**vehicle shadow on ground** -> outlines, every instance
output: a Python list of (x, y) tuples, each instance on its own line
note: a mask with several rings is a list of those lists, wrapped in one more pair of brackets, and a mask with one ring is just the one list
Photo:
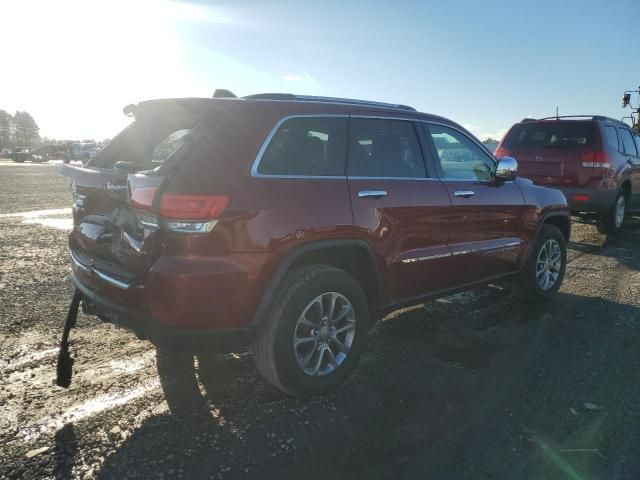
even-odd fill
[[(567, 478), (567, 469), (557, 462), (561, 445), (577, 446), (594, 427), (588, 416), (577, 416), (584, 424), (567, 423), (568, 405), (575, 405), (584, 387), (601, 394), (614, 391), (618, 402), (634, 401), (639, 389), (628, 382), (617, 384), (612, 374), (605, 383), (592, 379), (592, 362), (603, 362), (611, 348), (626, 352), (640, 347), (640, 335), (618, 346), (617, 324), (640, 319), (639, 308), (602, 299), (561, 293), (548, 305), (534, 307), (517, 302), (503, 289), (488, 289), (466, 304), (452, 296), (390, 317), (372, 329), (367, 349), (354, 375), (335, 393), (303, 401), (287, 397), (257, 377), (249, 354), (199, 360), (200, 398), (191, 399), (192, 406), (149, 418), (105, 460), (97, 478), (194, 478), (420, 478), (454, 479), (478, 478), (479, 472), (491, 478)], [(590, 478), (605, 478), (615, 462), (618, 468), (628, 459), (613, 449), (604, 460), (596, 455), (570, 467)], [(610, 429), (627, 420), (611, 408), (605, 415), (594, 413), (593, 418)], [(186, 393), (169, 391), (181, 383), (169, 377), (164, 384), (175, 400)], [(607, 445), (590, 433), (590, 441), (606, 452)], [(586, 361), (575, 362), (576, 355), (590, 354)], [(576, 381), (567, 386), (567, 370)]]
[[(569, 249), (576, 251), (582, 254), (588, 254), (608, 257), (613, 259), (633, 270), (640, 270), (640, 257), (634, 254), (640, 241), (640, 217), (633, 217), (628, 219), (619, 234), (606, 236), (603, 243), (599, 244), (576, 241), (571, 240), (568, 245)], [(574, 217), (572, 221), (576, 223), (590, 224), (591, 222)]]
[(72, 478), (72, 470), (75, 463), (75, 458), (78, 448), (78, 444), (73, 423), (67, 423), (55, 433), (54, 442), (54, 465), (53, 476), (57, 479), (63, 479)]

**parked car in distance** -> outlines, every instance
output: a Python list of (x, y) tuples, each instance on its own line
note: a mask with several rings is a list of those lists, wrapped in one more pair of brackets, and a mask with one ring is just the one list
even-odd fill
[(511, 128), (500, 143), (496, 151), (496, 156), (509, 155), (517, 158), (520, 169), (520, 175), (530, 179), (536, 184), (560, 189), (564, 194), (573, 213), (596, 213), (597, 227), (601, 233), (610, 234), (617, 233), (622, 226), (627, 213), (640, 211), (640, 136), (626, 124), (620, 121), (601, 116), (563, 116), (540, 119), (525, 119)]
[(28, 160), (32, 160), (33, 156), (30, 148), (26, 147), (18, 147), (13, 150), (11, 157), (14, 162), (18, 163), (22, 163)]
[(84, 166), (62, 165), (62, 172), (72, 179), (74, 229), (69, 237), (73, 281), (81, 292), (86, 312), (129, 329), (166, 352), (230, 352), (250, 342), (257, 367), (269, 382), (291, 395), (302, 396), (324, 393), (336, 387), (351, 373), (364, 347), (368, 329), (382, 316), (398, 308), (491, 282), (510, 281), (518, 297), (538, 303), (554, 296), (564, 278), (567, 242), (570, 234), (570, 213), (562, 193), (517, 177), (517, 163), (510, 157), (497, 161), (476, 138), (455, 122), (405, 106), (345, 99), (273, 94), (262, 94), (238, 98), (152, 100), (124, 108), (136, 120)]

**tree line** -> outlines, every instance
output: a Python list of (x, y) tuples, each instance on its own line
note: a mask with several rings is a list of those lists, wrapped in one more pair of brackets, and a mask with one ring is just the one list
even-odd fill
[(40, 140), (39, 128), (33, 117), (27, 111), (17, 111), (12, 115), (4, 110), (0, 110), (0, 150), (7, 148), (12, 149), (19, 147), (31, 147)]

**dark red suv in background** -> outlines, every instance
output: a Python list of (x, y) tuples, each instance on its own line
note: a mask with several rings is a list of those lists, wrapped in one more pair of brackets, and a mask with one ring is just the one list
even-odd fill
[(602, 116), (569, 116), (538, 119), (525, 119), (511, 128), (497, 147), (496, 156), (511, 155), (519, 162), (520, 175), (533, 180), (535, 184), (556, 188), (564, 193), (572, 212), (596, 213), (598, 230), (602, 233), (616, 233), (622, 226), (627, 212), (640, 212), (640, 135), (632, 131), (628, 125), (622, 122)]
[(144, 102), (124, 109), (136, 120), (84, 167), (64, 165), (61, 171), (72, 179), (74, 228), (69, 238), (74, 281), (82, 295), (85, 311), (150, 339), (161, 350), (177, 352), (228, 352), (250, 342), (259, 371), (275, 386), (295, 396), (322, 393), (338, 385), (352, 371), (364, 345), (367, 331), (378, 318), (394, 309), (487, 282), (513, 279), (516, 295), (535, 302), (548, 299), (558, 290), (564, 275), (571, 214), (562, 193), (516, 177), (517, 165), (511, 157), (497, 162), (480, 142), (456, 123), (403, 106), (353, 100), (264, 93), (242, 98), (179, 99)]

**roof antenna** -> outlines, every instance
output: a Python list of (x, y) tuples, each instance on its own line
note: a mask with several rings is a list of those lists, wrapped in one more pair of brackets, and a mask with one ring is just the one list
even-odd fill
[(559, 120), (558, 110), (558, 106), (556, 106), (556, 119)]

